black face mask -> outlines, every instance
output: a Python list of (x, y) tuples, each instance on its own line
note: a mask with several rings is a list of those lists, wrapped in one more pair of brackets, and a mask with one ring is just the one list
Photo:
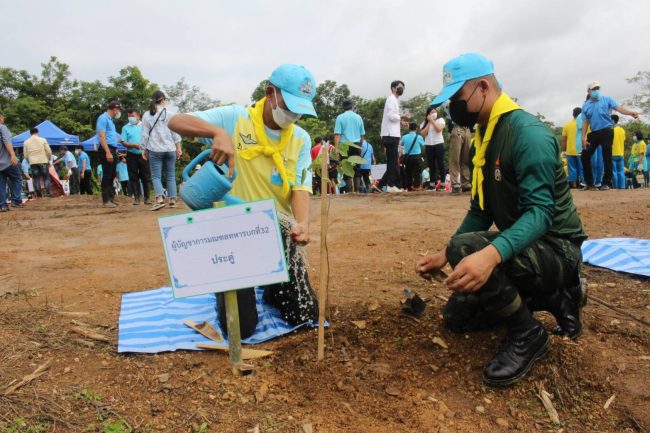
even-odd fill
[(400, 87), (398, 88), (397, 88), (396, 92), (398, 96), (402, 96), (403, 92), (404, 92), (404, 88)]
[[(468, 127), (473, 127), (478, 121), (479, 113), (484, 106), (482, 105), (478, 112), (469, 112), (467, 109), (467, 101), (471, 98), (478, 87), (478, 84), (471, 95), (465, 100), (454, 100), (450, 101), (449, 108), (449, 113), (451, 117), (453, 122), (461, 126)], [(485, 98), (483, 102), (484, 105)]]

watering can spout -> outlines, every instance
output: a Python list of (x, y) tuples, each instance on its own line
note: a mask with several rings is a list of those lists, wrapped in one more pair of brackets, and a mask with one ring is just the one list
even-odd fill
[(191, 209), (195, 210), (211, 208), (214, 202), (225, 201), (227, 205), (245, 203), (242, 199), (229, 194), (236, 176), (236, 171), (231, 178), (225, 174), (229, 171), (226, 165), (219, 167), (209, 160), (204, 163), (202, 167), (190, 176), (190, 172), (200, 163), (210, 156), (211, 150), (209, 149), (202, 152), (188, 164), (183, 171), (182, 175), (184, 182), (181, 187), (180, 194), (184, 201)]

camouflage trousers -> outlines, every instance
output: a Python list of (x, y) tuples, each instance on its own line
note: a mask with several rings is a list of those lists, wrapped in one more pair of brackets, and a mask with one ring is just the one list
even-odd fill
[[(541, 310), (548, 310), (554, 306), (548, 304), (548, 299), (559, 292), (579, 284), (580, 265), (582, 261), (581, 249), (578, 245), (568, 240), (549, 236), (544, 236), (523, 251), (496, 267), (493, 273), (484, 286), (472, 293), (453, 293), (444, 309), (443, 314), (446, 325), (454, 331), (461, 332), (489, 327), (503, 322), (519, 308), (523, 301), (532, 311)], [(447, 247), (447, 257), (452, 267), (456, 266), (463, 258), (486, 247), (500, 234), (486, 231), (461, 234), (452, 238)]]

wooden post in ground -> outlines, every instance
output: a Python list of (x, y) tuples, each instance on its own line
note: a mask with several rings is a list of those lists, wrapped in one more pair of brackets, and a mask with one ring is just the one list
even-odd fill
[(320, 242), (321, 244), (320, 253), (320, 261), (319, 294), (318, 298), (319, 304), (318, 346), (318, 360), (324, 360), (324, 344), (325, 340), (324, 327), (328, 287), (328, 263), (327, 240), (328, 217), (327, 206), (329, 183), (328, 174), (329, 152), (329, 146), (322, 145), (321, 150), (321, 230)]
[[(224, 292), (226, 315), (229, 352), (229, 356), (231, 363), (231, 368), (234, 375), (239, 376), (243, 375), (240, 367), (242, 363), (242, 352), (240, 326), (237, 292), (236, 290)], [(216, 208), (225, 206), (226, 202), (214, 202), (212, 206)]]

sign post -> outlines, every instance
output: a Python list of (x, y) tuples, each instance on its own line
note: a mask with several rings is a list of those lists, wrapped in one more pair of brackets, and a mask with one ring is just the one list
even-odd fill
[(271, 199), (227, 206), (222, 202), (215, 202), (212, 209), (203, 210), (162, 217), (158, 218), (174, 296), (180, 298), (224, 291), (229, 352), (233, 374), (242, 375), (242, 357), (240, 323), (237, 295), (237, 290), (289, 281), (285, 254), (274, 201)]
[(327, 204), (329, 184), (328, 174), (329, 154), (329, 144), (325, 150), (325, 146), (321, 146), (321, 227), (320, 240), (321, 244), (320, 255), (319, 301), (318, 347), (317, 358), (320, 361), (324, 359), (324, 335), (325, 337), (324, 327), (328, 287), (328, 263), (327, 240), (328, 217), (327, 210)]

